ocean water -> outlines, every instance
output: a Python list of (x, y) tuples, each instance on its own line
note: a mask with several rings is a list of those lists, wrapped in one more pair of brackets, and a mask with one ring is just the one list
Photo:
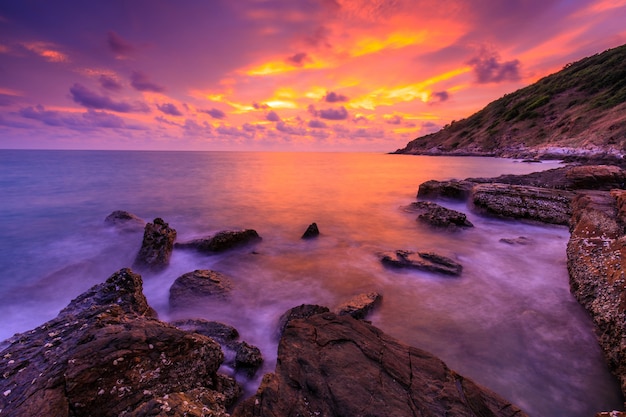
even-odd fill
[[(384, 331), (406, 343), (429, 351), (443, 359), (451, 368), (511, 400), (532, 416), (589, 416), (600, 410), (620, 409), (623, 401), (617, 383), (604, 364), (589, 318), (569, 292), (565, 253), (568, 228), (499, 220), (472, 214), (464, 203), (442, 202), (445, 206), (466, 212), (476, 228), (453, 233), (436, 231), (415, 223), (415, 216), (400, 209), (415, 200), (418, 185), (427, 180), (523, 173), (555, 167), (557, 163), (529, 164), (501, 159), (410, 156), (357, 153), (139, 152), (82, 151), (0, 151), (0, 341), (50, 320), (73, 298), (121, 268), (131, 265), (141, 243), (142, 232), (122, 232), (104, 225), (104, 218), (114, 210), (127, 210), (150, 222), (159, 216), (177, 230), (179, 242), (229, 229), (254, 228), (264, 239), (255, 246), (215, 256), (175, 250), (169, 267), (160, 273), (143, 273), (145, 295), (163, 320), (198, 318), (221, 321), (237, 327), (242, 339), (260, 347), (266, 359), (263, 369), (250, 381), (240, 378), (253, 392), (262, 374), (274, 369), (277, 343), (274, 332), (279, 315), (302, 302), (334, 306), (361, 292), (379, 291), (384, 301), (369, 319)], [(190, 311), (170, 311), (168, 304), (169, 287), (179, 275), (197, 269), (213, 269), (229, 276), (235, 285), (229, 302), (211, 301)], [(453, 278), (415, 271), (396, 271), (382, 267), (376, 253), (393, 249), (430, 250), (455, 258), (465, 266), (461, 277)], [(316, 221), (322, 236), (309, 242), (299, 239), (308, 225)], [(500, 238), (528, 237), (528, 245), (508, 245)]]

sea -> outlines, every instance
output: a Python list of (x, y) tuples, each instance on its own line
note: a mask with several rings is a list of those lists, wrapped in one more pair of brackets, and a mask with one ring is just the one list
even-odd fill
[[(624, 405), (617, 381), (607, 370), (589, 317), (570, 293), (565, 252), (569, 234), (567, 227), (498, 219), (475, 214), (463, 202), (439, 201), (446, 207), (465, 212), (475, 228), (453, 232), (435, 230), (416, 222), (416, 215), (402, 209), (415, 200), (420, 183), (430, 180), (520, 174), (557, 167), (559, 162), (527, 163), (504, 158), (412, 156), (370, 153), (94, 151), (0, 150), (0, 341), (53, 319), (72, 299), (133, 262), (142, 240), (142, 231), (124, 231), (105, 225), (104, 218), (115, 210), (126, 210), (149, 222), (159, 216), (175, 229), (181, 242), (227, 230), (255, 229), (263, 239), (253, 246), (211, 256), (175, 249), (169, 267), (158, 273), (142, 273), (146, 297), (164, 321), (195, 318), (220, 321), (238, 328), (242, 340), (259, 347), (265, 358), (263, 367), (252, 380), (237, 376), (251, 394), (264, 374), (275, 369), (278, 319), (287, 309), (305, 303), (325, 305), (332, 309), (359, 293), (375, 291), (383, 295), (382, 303), (367, 319), (394, 338), (440, 357), (452, 369), (502, 395), (534, 417), (588, 417), (599, 411), (619, 409)], [(209, 300), (191, 311), (171, 311), (168, 304), (169, 289), (177, 276), (198, 269), (211, 269), (230, 277), (234, 285), (230, 301)], [(463, 275), (453, 278), (426, 272), (388, 269), (380, 263), (379, 253), (399, 249), (438, 252), (463, 264)], [(317, 239), (301, 240), (304, 230), (315, 221), (321, 233)], [(506, 244), (501, 239), (525, 238), (525, 244)]]

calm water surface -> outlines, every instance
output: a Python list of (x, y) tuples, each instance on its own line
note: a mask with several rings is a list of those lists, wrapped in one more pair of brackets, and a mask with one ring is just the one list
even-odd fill
[[(256, 247), (210, 257), (175, 250), (170, 267), (158, 274), (144, 274), (144, 292), (163, 320), (198, 317), (222, 321), (238, 328), (243, 339), (260, 347), (267, 359), (261, 374), (275, 368), (275, 322), (284, 311), (303, 302), (334, 306), (363, 291), (377, 291), (383, 294), (383, 304), (370, 318), (374, 325), (405, 342), (438, 355), (452, 368), (508, 398), (532, 416), (590, 416), (601, 410), (620, 409), (622, 401), (617, 384), (606, 369), (588, 317), (569, 292), (565, 255), (568, 232), (566, 227), (547, 227), (480, 217), (467, 213), (476, 228), (456, 233), (439, 233), (415, 223), (415, 216), (400, 209), (414, 200), (419, 184), (427, 180), (523, 173), (554, 167), (555, 163), (529, 164), (497, 159), (327, 153), (0, 151), (0, 341), (52, 318), (74, 297), (119, 269), (131, 265), (141, 242), (141, 233), (122, 233), (103, 225), (104, 218), (114, 210), (127, 210), (149, 221), (160, 216), (177, 230), (179, 242), (227, 229), (254, 228), (264, 239)], [(195, 311), (171, 313), (168, 306), (168, 288), (178, 276), (195, 269), (213, 269), (231, 277), (235, 286), (232, 302), (212, 302)], [(393, 249), (432, 250), (455, 258), (465, 266), (462, 277), (453, 279), (426, 273), (388, 270), (380, 265), (376, 253)], [(318, 223), (322, 236), (312, 242), (299, 239), (309, 223)], [(523, 236), (531, 239), (528, 245), (507, 245), (498, 240)], [(464, 204), (443, 202), (448, 207), (469, 212)], [(257, 380), (247, 383), (253, 391)]]

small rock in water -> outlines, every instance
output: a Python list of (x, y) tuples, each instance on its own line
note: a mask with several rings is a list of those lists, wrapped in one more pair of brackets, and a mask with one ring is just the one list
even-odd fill
[(304, 239), (309, 239), (318, 237), (320, 233), (317, 225), (314, 221), (314, 223), (310, 224), (304, 233), (301, 238)]
[(140, 269), (145, 269), (160, 270), (165, 268), (169, 263), (177, 233), (175, 229), (169, 227), (169, 225), (162, 218), (155, 218), (153, 222), (146, 224), (143, 238), (142, 245), (137, 255), (133, 266)]
[(456, 276), (460, 275), (462, 271), (462, 265), (455, 261), (447, 257), (430, 252), (416, 252), (404, 250), (398, 250), (394, 252), (381, 254), (381, 262), (385, 265), (398, 268), (407, 268), (439, 273)]
[(230, 278), (218, 272), (207, 270), (195, 270), (195, 271), (187, 273), (177, 278), (170, 288), (169, 302), (172, 309), (183, 309), (193, 305), (205, 303), (212, 299), (227, 299), (230, 295), (232, 284)]
[(453, 229), (457, 229), (458, 227), (465, 228), (473, 227), (472, 223), (468, 221), (466, 215), (458, 211), (446, 208), (434, 202), (420, 201), (418, 202), (414, 202), (405, 208), (406, 211), (415, 212), (419, 214), (417, 220), (419, 222), (425, 223), (436, 227)]
[(121, 210), (117, 210), (108, 215), (105, 219), (105, 224), (118, 228), (123, 231), (138, 231), (143, 230), (146, 224), (144, 220), (133, 214), (126, 211)]
[(369, 312), (379, 304), (383, 296), (376, 292), (370, 292), (357, 295), (348, 301), (340, 305), (336, 310), (336, 314), (340, 315), (349, 315), (357, 319), (362, 319), (366, 317)]
[(532, 239), (528, 238), (524, 236), (519, 236), (521, 237), (513, 238), (502, 238), (498, 241), (511, 245), (528, 245), (528, 244), (532, 243)]
[(231, 249), (260, 241), (262, 239), (254, 229), (244, 229), (246, 230), (224, 231), (218, 232), (217, 234), (204, 238), (196, 239), (188, 242), (178, 243), (174, 246), (177, 248), (184, 249), (194, 249), (207, 254), (222, 252)]

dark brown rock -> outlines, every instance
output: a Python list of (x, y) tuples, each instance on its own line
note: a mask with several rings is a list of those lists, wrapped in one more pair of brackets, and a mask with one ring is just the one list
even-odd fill
[(255, 372), (263, 363), (263, 357), (259, 348), (255, 346), (251, 345), (244, 341), (240, 342), (236, 345), (235, 368), (238, 369), (247, 369), (252, 371), (251, 373)]
[(301, 238), (304, 239), (310, 239), (318, 237), (320, 233), (318, 227), (316, 223), (313, 223), (309, 225), (304, 233)]
[(105, 224), (115, 227), (123, 231), (138, 231), (143, 230), (146, 224), (144, 220), (133, 214), (126, 211), (119, 210), (111, 213), (105, 219)]
[(492, 183), (488, 184), (479, 184), (473, 187), (471, 193), (471, 198), (474, 208), (487, 214), (502, 217), (530, 220), (553, 224), (567, 225), (571, 214), (570, 201), (575, 194), (568, 191), (526, 186)]
[(145, 226), (142, 244), (134, 262), (133, 266), (140, 269), (160, 270), (165, 268), (169, 263), (175, 239), (177, 234), (175, 229), (169, 227), (169, 225), (160, 218), (155, 218), (153, 223), (149, 223)]
[(376, 292), (365, 293), (360, 294), (343, 303), (336, 308), (336, 314), (341, 315), (349, 315), (357, 319), (363, 319), (382, 301), (382, 296)]
[(498, 241), (511, 245), (520, 245), (524, 246), (533, 243), (532, 239), (528, 238), (524, 236), (519, 236), (521, 237), (513, 238), (502, 238)]
[(470, 181), (451, 180), (447, 181), (442, 181), (430, 180), (421, 184), (418, 189), (417, 198), (422, 199), (434, 199), (439, 198), (457, 200), (466, 200), (469, 196), (471, 188), (476, 184)]
[(473, 227), (473, 224), (467, 220), (467, 216), (465, 214), (455, 210), (449, 209), (433, 202), (423, 201), (414, 202), (405, 208), (406, 211), (418, 213), (417, 221), (423, 223), (440, 228), (446, 228), (454, 230), (458, 228), (466, 228)]
[(230, 278), (218, 272), (207, 270), (195, 270), (195, 271), (184, 274), (176, 279), (170, 288), (169, 302), (172, 309), (184, 309), (196, 305), (200, 305), (216, 299), (221, 300), (229, 298), (232, 287), (232, 282)]
[(222, 345), (231, 345), (239, 339), (239, 332), (233, 327), (223, 323), (201, 319), (189, 319), (187, 320), (178, 320), (171, 322), (171, 324), (186, 331), (198, 333), (213, 339)]
[(426, 352), (403, 344), (363, 321), (347, 316), (338, 316), (332, 313), (322, 313), (303, 319), (292, 319), (286, 327), (278, 348), (278, 358), (275, 372), (265, 376), (257, 394), (236, 407), (232, 417), (322, 416), (439, 417), (477, 417), (524, 417), (523, 412), (496, 394), (451, 371), (442, 361)]
[(293, 308), (284, 313), (279, 319), (278, 326), (278, 335), (280, 336), (289, 322), (292, 320), (306, 318), (316, 314), (318, 314), (331, 311), (327, 307), (316, 305), (303, 304)]
[(210, 237), (197, 239), (187, 242), (179, 243), (175, 244), (176, 248), (187, 249), (193, 249), (208, 254), (221, 252), (235, 248), (258, 242), (262, 239), (254, 229), (247, 229), (246, 230), (230, 231), (222, 231)]
[[(240, 389), (232, 379), (216, 373), (224, 357), (219, 345), (207, 337), (184, 331), (157, 320), (143, 295), (141, 277), (126, 268), (112, 275), (105, 283), (94, 287), (74, 300), (54, 319), (31, 331), (16, 335), (8, 341), (9, 345), (3, 352), (0, 361), (0, 408), (3, 414), (14, 416), (142, 416), (168, 409), (168, 415), (181, 416), (189, 410), (206, 408), (218, 416), (226, 416), (226, 409), (239, 395)], [(176, 400), (168, 401), (172, 395)]]
[(444, 274), (457, 276), (461, 274), (462, 270), (462, 265), (455, 261), (447, 257), (430, 252), (416, 252), (404, 250), (399, 250), (389, 253), (385, 253), (381, 255), (381, 261), (384, 265), (396, 268), (406, 268), (415, 269)]

